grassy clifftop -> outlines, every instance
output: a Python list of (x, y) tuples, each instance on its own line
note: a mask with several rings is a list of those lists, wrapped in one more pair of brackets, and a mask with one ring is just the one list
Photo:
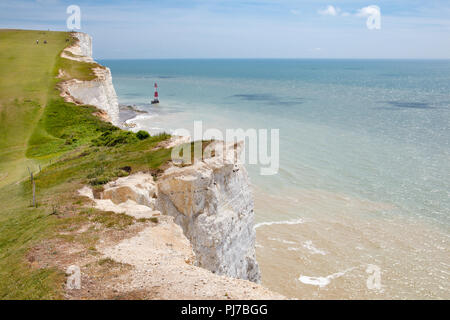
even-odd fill
[[(38, 264), (30, 252), (46, 243), (63, 241), (80, 245), (89, 254), (98, 238), (93, 230), (89, 230), (72, 237), (63, 236), (63, 230), (72, 229), (88, 220), (98, 220), (104, 228), (126, 228), (125, 218), (93, 210), (86, 214), (83, 201), (76, 192), (84, 183), (99, 186), (117, 177), (137, 171), (155, 171), (169, 159), (171, 150), (154, 148), (161, 141), (167, 139), (167, 134), (141, 140), (131, 132), (126, 132), (102, 121), (92, 114), (98, 110), (91, 106), (78, 106), (66, 102), (59, 96), (57, 75), (60, 69), (64, 70), (65, 78), (92, 79), (91, 64), (60, 58), (61, 51), (75, 41), (69, 33), (63, 32), (0, 30), (0, 251), (0, 299), (51, 299), (63, 297), (64, 272), (56, 263)], [(31, 188), (28, 169), (35, 172), (38, 208), (31, 207)]]
[[(41, 117), (49, 95), (49, 89), (54, 81), (52, 76), (58, 53), (63, 49), (66, 44), (67, 33), (50, 32), (7, 30), (0, 30), (0, 139), (0, 187), (24, 177), (27, 173), (23, 171), (23, 166), (34, 164), (36, 161), (28, 161), (25, 156), (28, 146), (28, 141)], [(48, 45), (43, 45), (44, 37), (48, 41)], [(36, 45), (37, 39), (41, 40), (41, 45)]]

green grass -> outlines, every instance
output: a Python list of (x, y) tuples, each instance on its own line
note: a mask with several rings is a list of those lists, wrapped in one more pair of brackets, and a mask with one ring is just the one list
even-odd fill
[[(24, 178), (28, 175), (27, 167), (35, 167), (46, 164), (51, 156), (55, 156), (71, 148), (66, 145), (71, 142), (61, 137), (64, 131), (76, 131), (73, 125), (93, 109), (86, 106), (87, 111), (80, 115), (72, 110), (74, 106), (69, 106), (59, 97), (59, 93), (55, 87), (58, 79), (54, 78), (60, 68), (65, 71), (65, 79), (76, 78), (82, 80), (90, 80), (95, 78), (91, 68), (99, 66), (94, 63), (82, 63), (58, 57), (62, 50), (74, 41), (69, 33), (63, 32), (30, 31), (12, 30), (0, 30), (0, 187)], [(86, 119), (90, 123), (77, 126), (79, 131), (74, 133), (79, 136), (83, 129), (92, 130), (98, 124), (98, 120)], [(77, 146), (86, 141), (71, 141)], [(73, 126), (68, 129), (64, 126), (67, 121)], [(85, 139), (92, 135), (92, 131), (87, 134), (82, 134)], [(40, 40), (40, 44), (36, 45), (36, 39)], [(47, 40), (47, 44), (43, 44), (43, 39)], [(54, 118), (61, 121), (52, 121)], [(70, 39), (69, 44), (65, 39)]]
[[(76, 192), (84, 183), (99, 186), (118, 177), (142, 170), (154, 172), (170, 158), (171, 150), (163, 149), (153, 150), (159, 142), (168, 139), (168, 135), (151, 136), (140, 141), (135, 134), (118, 129), (94, 116), (95, 108), (91, 106), (78, 106), (66, 102), (59, 96), (57, 75), (60, 69), (64, 70), (65, 79), (76, 78), (86, 80), (93, 79), (92, 67), (99, 67), (95, 64), (76, 62), (59, 57), (64, 47), (74, 42), (69, 33), (36, 31), (0, 30), (0, 253), (0, 299), (61, 299), (65, 277), (62, 269), (56, 268), (35, 268), (26, 258), (30, 248), (43, 241), (57, 237), (60, 231), (67, 227), (73, 228), (89, 221), (100, 223), (106, 228), (124, 229), (134, 221), (131, 217), (105, 212), (86, 212)], [(31, 208), (31, 187), (28, 178), (28, 166), (35, 174), (38, 208)], [(90, 237), (71, 239), (67, 236), (67, 241), (81, 241), (90, 249), (98, 239), (94, 232)], [(35, 39), (40, 39), (40, 44), (36, 46)], [(45, 38), (49, 44), (41, 44)], [(43, 169), (39, 173), (38, 165)]]
[[(53, 74), (57, 56), (66, 44), (67, 33), (35, 31), (0, 30), (0, 187), (8, 184), (26, 176), (27, 172), (26, 166), (36, 165), (36, 161), (25, 158), (28, 140), (34, 130), (47, 102), (49, 89), (53, 81)], [(36, 39), (40, 39), (42, 44), (44, 38), (48, 40), (48, 45), (36, 45)]]

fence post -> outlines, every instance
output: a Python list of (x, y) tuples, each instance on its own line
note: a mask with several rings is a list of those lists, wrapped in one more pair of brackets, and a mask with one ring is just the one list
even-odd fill
[(32, 189), (33, 199), (33, 207), (36, 207), (37, 208), (35, 188), (35, 183), (34, 179), (33, 174), (34, 173), (30, 172), (31, 178)]

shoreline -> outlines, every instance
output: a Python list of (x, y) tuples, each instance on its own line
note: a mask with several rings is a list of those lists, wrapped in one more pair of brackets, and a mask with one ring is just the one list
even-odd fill
[(123, 105), (119, 104), (119, 119), (120, 123), (124, 123), (129, 120), (131, 120), (137, 117), (138, 115), (143, 114), (148, 114), (149, 112), (139, 109), (134, 105)]
[(139, 115), (148, 114), (149, 114), (149, 112), (136, 108), (136, 106), (132, 105), (119, 105), (119, 126), (124, 129), (128, 130), (136, 127), (136, 123), (129, 123), (130, 120), (136, 119)]

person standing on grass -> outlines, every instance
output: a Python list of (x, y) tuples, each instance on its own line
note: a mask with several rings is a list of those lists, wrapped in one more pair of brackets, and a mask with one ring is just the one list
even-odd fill
[(39, 40), (36, 40), (36, 44), (38, 45), (39, 44)]

